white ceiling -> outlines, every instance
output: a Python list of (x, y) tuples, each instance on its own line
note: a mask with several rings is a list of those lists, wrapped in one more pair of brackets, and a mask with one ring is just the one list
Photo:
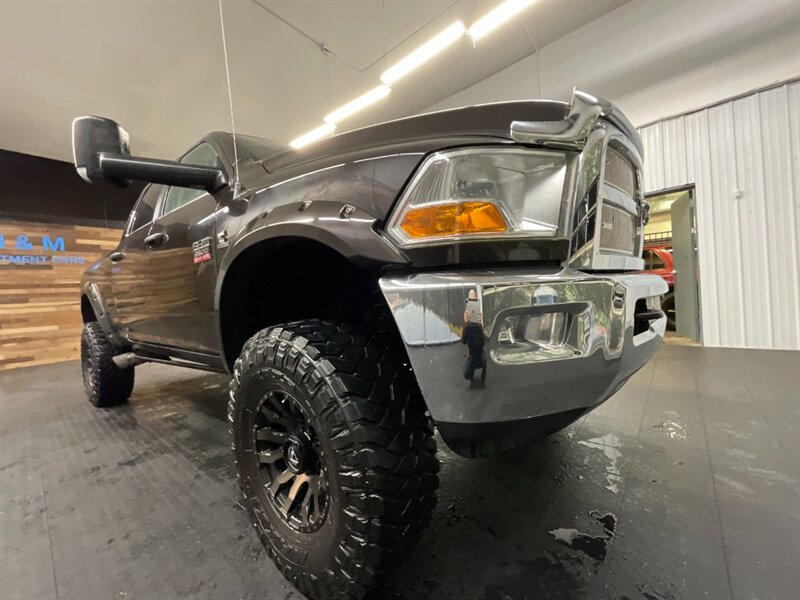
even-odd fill
[[(134, 153), (152, 157), (171, 158), (210, 130), (231, 130), (217, 0), (106, 1), (80, 0), (0, 1), (0, 148), (70, 161), (70, 122), (77, 115), (94, 114), (116, 118), (131, 134)], [(223, 0), (237, 131), (287, 141), (319, 125), (326, 113), (378, 84), (381, 71), (459, 18), (468, 26), (502, 0), (259, 0)], [(422, 68), (396, 83), (390, 97), (339, 125), (342, 130), (415, 113), (534, 52), (527, 30), (540, 48), (621, 5), (625, 0), (541, 0), (475, 46), (466, 37)], [(276, 14), (333, 51), (327, 56), (310, 40), (275, 16)]]

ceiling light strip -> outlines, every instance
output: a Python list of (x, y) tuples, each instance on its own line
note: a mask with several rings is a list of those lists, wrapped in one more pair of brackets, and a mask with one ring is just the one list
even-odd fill
[(438, 54), (461, 38), (465, 32), (474, 40), (479, 40), (535, 2), (535, 0), (507, 0), (466, 29), (461, 20), (455, 22), (385, 71), (380, 78), (383, 84), (365, 93), (327, 115), (324, 119), (324, 124), (290, 142), (292, 148), (300, 148), (334, 132), (337, 123), (387, 96), (391, 91), (391, 85)]
[(389, 85), (397, 81), (410, 72), (426, 62), (462, 37), (465, 31), (464, 23), (460, 20), (455, 22), (385, 71), (380, 78), (383, 83)]
[(373, 104), (379, 100), (385, 97), (391, 92), (391, 88), (387, 85), (381, 85), (376, 87), (346, 104), (324, 117), (325, 122), (331, 124), (337, 123), (357, 112)]
[(468, 30), (468, 34), (474, 41), (482, 38), (532, 4), (536, 0), (507, 0), (473, 24)]

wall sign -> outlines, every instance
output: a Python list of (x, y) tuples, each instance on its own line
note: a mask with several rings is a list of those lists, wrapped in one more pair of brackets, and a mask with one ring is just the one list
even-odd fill
[(84, 265), (87, 261), (85, 256), (68, 255), (64, 237), (59, 235), (47, 233), (38, 235), (20, 234), (8, 235), (0, 231), (0, 266), (12, 265), (33, 266), (52, 264), (61, 264)]
[(118, 245), (122, 233), (120, 229), (5, 219), (0, 218), (0, 371), (17, 367), (38, 365), (79, 358), (82, 321), (80, 301), (81, 277), (86, 268), (103, 254), (114, 250)]

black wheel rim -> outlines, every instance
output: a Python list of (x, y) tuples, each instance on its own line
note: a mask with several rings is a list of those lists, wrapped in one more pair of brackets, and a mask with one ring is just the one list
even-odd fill
[(259, 476), (264, 494), (286, 523), (298, 532), (310, 533), (321, 527), (327, 516), (329, 501), (329, 485), (324, 457), (317, 436), (294, 397), (284, 391), (274, 389), (264, 397), (255, 416), (253, 429), (254, 445), (259, 465)]

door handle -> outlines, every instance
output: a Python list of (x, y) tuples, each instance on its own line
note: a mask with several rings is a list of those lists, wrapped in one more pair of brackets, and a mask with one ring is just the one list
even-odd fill
[(159, 246), (168, 241), (168, 235), (162, 232), (158, 232), (150, 235), (144, 238), (144, 242), (147, 247), (151, 248)]
[(118, 262), (124, 259), (125, 258), (125, 254), (126, 253), (117, 251), (118, 252), (113, 252), (109, 257), (112, 262)]

